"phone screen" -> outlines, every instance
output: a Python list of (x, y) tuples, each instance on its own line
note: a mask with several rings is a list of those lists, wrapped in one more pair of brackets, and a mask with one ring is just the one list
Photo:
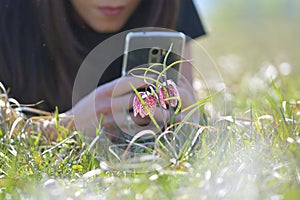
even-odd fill
[[(179, 60), (182, 60), (182, 56), (185, 39), (181, 33), (175, 32), (135, 32), (127, 35), (125, 49), (123, 64), (122, 74), (126, 76), (131, 69), (139, 67), (148, 67), (155, 63), (159, 63), (163, 64), (166, 57), (166, 66), (167, 66)], [(167, 78), (172, 80), (176, 82), (178, 75), (180, 64), (176, 64), (171, 68), (167, 72)], [(157, 66), (151, 68), (160, 72), (162, 72), (163, 66)], [(169, 49), (171, 51), (168, 53)]]

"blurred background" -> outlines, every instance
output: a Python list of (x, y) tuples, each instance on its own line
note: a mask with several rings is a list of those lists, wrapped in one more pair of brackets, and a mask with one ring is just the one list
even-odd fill
[(266, 91), (268, 88), (268, 81), (274, 80), (286, 91), (286, 95), (292, 98), (300, 96), (300, 81), (298, 81), (300, 73), (300, 0), (242, 0), (238, 1), (228, 0), (216, 1), (218, 0), (193, 0), (199, 9), (200, 15), (208, 33), (207, 36), (202, 37), (197, 40), (207, 51), (215, 62), (227, 87), (234, 94), (243, 94), (238, 97), (242, 101), (248, 98), (254, 98), (258, 91)]
[(290, 60), (294, 67), (299, 64), (300, 26), (300, 0), (255, 0), (249, 1), (243, 0), (239, 1), (227, 0), (218, 1), (214, 0), (205, 1), (201, 0), (194, 0), (198, 6), (207, 30), (208, 34), (204, 41), (201, 39), (202, 44), (207, 48), (212, 55), (216, 56), (223, 55), (234, 54), (250, 61), (257, 65), (264, 61), (268, 60), (274, 62), (278, 62)]

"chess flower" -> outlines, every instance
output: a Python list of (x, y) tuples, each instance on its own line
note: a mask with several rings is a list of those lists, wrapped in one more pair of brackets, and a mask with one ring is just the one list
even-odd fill
[[(147, 91), (145, 92), (139, 92), (139, 93), (141, 97), (145, 103), (145, 104), (148, 108), (151, 114), (154, 115), (157, 103), (157, 99), (154, 95)], [(147, 117), (149, 114), (144, 106), (136, 94), (133, 99), (133, 107), (134, 115), (135, 117), (139, 114), (143, 119), (146, 115)]]
[[(153, 115), (154, 115), (158, 101), (162, 108), (167, 109), (169, 104), (172, 107), (176, 107), (180, 98), (178, 90), (176, 85), (172, 80), (168, 80), (158, 87), (157, 92), (158, 90), (158, 96), (155, 91), (155, 89), (152, 89), (152, 94), (148, 91), (143, 92), (139, 92), (139, 95), (144, 102), (148, 109), (152, 116)], [(135, 118), (138, 114), (143, 118), (149, 115), (148, 111), (147, 110), (142, 103), (136, 93), (133, 99), (133, 110)]]
[[(170, 104), (171, 107), (176, 107), (178, 103), (178, 99), (180, 99), (180, 97), (176, 84), (171, 80), (167, 80), (166, 84), (165, 81), (163, 85), (164, 86), (159, 86), (158, 91), (159, 95), (159, 99), (161, 106), (165, 109), (167, 109), (167, 105)], [(176, 99), (166, 100), (169, 98), (174, 98)], [(167, 95), (168, 94), (170, 95)]]

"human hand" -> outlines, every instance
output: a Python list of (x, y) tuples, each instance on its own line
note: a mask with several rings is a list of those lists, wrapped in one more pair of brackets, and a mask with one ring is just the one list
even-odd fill
[[(149, 86), (152, 88), (151, 92), (147, 91), (141, 91), (138, 95), (134, 95), (133, 104), (133, 113), (131, 117), (135, 122), (140, 120), (138, 118), (148, 120), (148, 124), (151, 120), (154, 126), (152, 129), (155, 128), (160, 132), (163, 127), (167, 128), (167, 126), (173, 124), (173, 123), (182, 121), (188, 112), (182, 113), (181, 111), (195, 103), (195, 98), (192, 87), (188, 81), (184, 81), (184, 79), (180, 79), (177, 86), (172, 80), (167, 80), (166, 82), (162, 82), (162, 85), (156, 85)], [(195, 113), (187, 121), (199, 123), (199, 117), (197, 113)], [(150, 127), (142, 127), (144, 130)], [(145, 102), (141, 103), (141, 98)]]
[[(96, 131), (99, 125), (100, 116), (104, 115), (103, 125), (105, 132), (110, 134), (110, 138), (117, 139), (120, 132), (133, 136), (141, 130), (149, 129), (153, 130), (157, 128), (151, 123), (151, 119), (147, 116), (142, 118), (141, 115), (133, 116), (133, 112), (128, 111), (132, 110), (133, 94), (134, 94), (130, 83), (136, 88), (145, 88), (147, 85), (142, 78), (127, 77), (122, 77), (99, 87), (82, 99), (69, 111), (63, 114), (65, 116), (73, 116), (74, 124), (78, 130), (84, 133), (89, 137), (95, 137)], [(182, 109), (194, 103), (194, 98), (192, 89), (188, 82), (180, 80), (177, 87), (182, 103)], [(169, 109), (164, 109), (160, 106), (157, 106), (157, 112), (155, 112), (154, 118), (161, 128), (170, 121), (173, 116)], [(185, 115), (180, 113), (176, 116), (175, 121), (181, 121)]]
[[(97, 129), (99, 125), (100, 116), (103, 115), (104, 117), (103, 124), (102, 124), (106, 131), (106, 132), (110, 132), (115, 133), (117, 129), (121, 129), (126, 126), (126, 120), (128, 115), (127, 111), (132, 108), (132, 101), (131, 101), (133, 92), (130, 83), (136, 88), (141, 88), (146, 86), (146, 85), (143, 79), (128, 76), (126, 77), (122, 77), (101, 86), (100, 86), (88, 95), (82, 99), (70, 110), (63, 115), (72, 115), (74, 120), (74, 124), (78, 130), (84, 133), (89, 137), (94, 137)], [(140, 119), (139, 123), (146, 123), (147, 119)]]

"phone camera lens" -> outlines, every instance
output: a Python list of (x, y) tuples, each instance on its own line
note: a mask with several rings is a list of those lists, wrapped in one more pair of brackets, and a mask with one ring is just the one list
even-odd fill
[(159, 51), (157, 50), (159, 49), (152, 49), (152, 53), (153, 55), (157, 55)]

